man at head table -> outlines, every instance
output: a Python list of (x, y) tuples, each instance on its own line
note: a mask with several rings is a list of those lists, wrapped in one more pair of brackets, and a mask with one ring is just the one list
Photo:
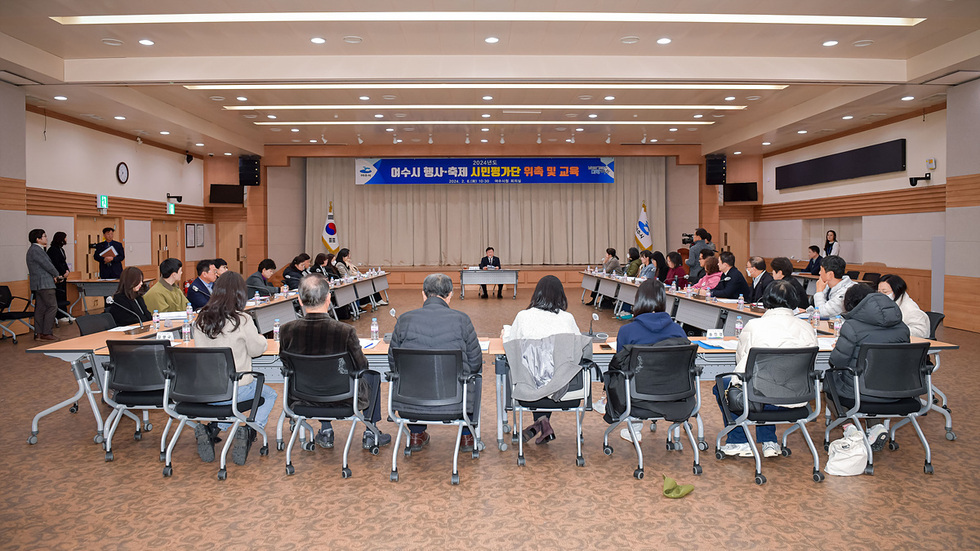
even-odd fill
[[(479, 266), (481, 270), (496, 270), (501, 268), (501, 266), (499, 258), (495, 256), (495, 252), (493, 247), (487, 247), (484, 258), (482, 258)], [(486, 299), (488, 296), (486, 285), (481, 285), (481, 291), (480, 298)], [(503, 285), (498, 283), (497, 290), (497, 298), (502, 298), (502, 293)]]

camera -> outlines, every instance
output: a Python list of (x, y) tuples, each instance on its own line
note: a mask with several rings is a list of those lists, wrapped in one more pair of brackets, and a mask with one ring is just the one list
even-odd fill
[(215, 155), (212, 153), (208, 153), (209, 158), (210, 157), (212, 157)]
[(693, 244), (694, 240), (693, 237), (695, 236), (691, 233), (682, 233), (682, 244), (684, 245), (688, 245)]

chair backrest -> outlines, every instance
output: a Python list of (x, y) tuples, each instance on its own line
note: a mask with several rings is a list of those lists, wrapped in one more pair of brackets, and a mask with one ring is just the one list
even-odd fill
[(749, 401), (761, 404), (781, 405), (807, 402), (816, 398), (815, 375), (815, 361), (819, 349), (815, 346), (802, 348), (751, 348), (746, 363), (745, 379), (746, 383), (745, 391)]
[(283, 374), (289, 376), (289, 386), (286, 390), (289, 398), (321, 403), (341, 402), (352, 398), (354, 393), (354, 380), (351, 375), (357, 370), (349, 352), (323, 355), (302, 355), (280, 350), (279, 356), (283, 363)]
[(888, 399), (899, 399), (919, 396), (927, 392), (926, 375), (931, 368), (926, 365), (930, 342), (920, 343), (861, 343), (856, 366), (859, 377), (859, 393), (864, 396)]
[(881, 273), (871, 272), (864, 272), (862, 279), (869, 282), (876, 287), (881, 277)]
[(391, 371), (397, 375), (391, 386), (392, 400), (402, 404), (425, 407), (432, 407), (462, 404), (462, 396), (463, 388), (460, 379), (463, 375), (463, 359), (461, 350), (433, 350), (394, 348), (392, 352), (393, 361), (390, 366)]
[(663, 402), (682, 400), (692, 397), (699, 391), (697, 380), (698, 374), (695, 362), (698, 344), (658, 346), (644, 346), (634, 345), (630, 353), (628, 370), (635, 374), (630, 381), (630, 394), (632, 400)]
[(109, 352), (111, 369), (109, 383), (109, 388), (118, 391), (131, 391), (135, 392), (156, 391), (162, 390), (165, 384), (164, 372), (169, 362), (167, 350), (170, 346), (170, 340), (134, 340), (118, 341), (110, 340), (106, 342)]
[(111, 314), (107, 312), (101, 314), (89, 315), (74, 318), (81, 336), (83, 336), (107, 330), (116, 327), (115, 321)]
[(856, 270), (851, 270), (853, 271), (848, 271), (844, 274), (847, 276), (851, 279), (856, 281), (858, 279), (859, 275), (860, 272)]
[(204, 403), (230, 400), (234, 389), (235, 365), (234, 358), (231, 348), (179, 347), (169, 347), (167, 350), (169, 358), (169, 364), (165, 374), (170, 385), (170, 398), (177, 402), (185, 402)]
[(0, 312), (9, 308), (12, 301), (12, 294), (8, 286), (0, 286)]
[(925, 312), (929, 319), (930, 328), (929, 339), (934, 341), (936, 338), (936, 333), (939, 327), (942, 323), (945, 317), (943, 313), (928, 311)]

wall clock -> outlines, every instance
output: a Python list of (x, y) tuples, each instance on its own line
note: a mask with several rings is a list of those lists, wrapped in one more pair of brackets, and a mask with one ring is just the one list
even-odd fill
[(127, 164), (124, 162), (119, 162), (116, 167), (116, 176), (118, 181), (122, 184), (126, 184), (129, 178), (129, 170)]

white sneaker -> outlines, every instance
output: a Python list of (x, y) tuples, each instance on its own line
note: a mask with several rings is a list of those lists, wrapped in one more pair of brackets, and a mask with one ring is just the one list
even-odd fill
[(719, 449), (727, 456), (752, 457), (752, 450), (748, 443), (744, 443), (740, 444), (725, 444)]
[(593, 403), (593, 409), (600, 414), (604, 415), (606, 412), (606, 399), (607, 398), (603, 397)]
[(381, 299), (383, 300), (378, 301), (377, 304), (379, 306), (385, 306), (389, 305), (388, 301)]
[[(636, 422), (638, 423), (633, 423), (633, 427), (636, 434), (637, 442), (642, 442), (642, 430), (643, 426), (642, 422)], [(632, 439), (628, 428), (622, 428), (620, 434), (621, 438), (632, 443)]]
[(880, 451), (883, 449), (888, 437), (888, 431), (883, 424), (876, 424), (868, 430), (868, 439), (871, 445), (873, 451)]
[(782, 451), (781, 446), (776, 442), (764, 442), (762, 451), (764, 457), (776, 457), (781, 455)]

